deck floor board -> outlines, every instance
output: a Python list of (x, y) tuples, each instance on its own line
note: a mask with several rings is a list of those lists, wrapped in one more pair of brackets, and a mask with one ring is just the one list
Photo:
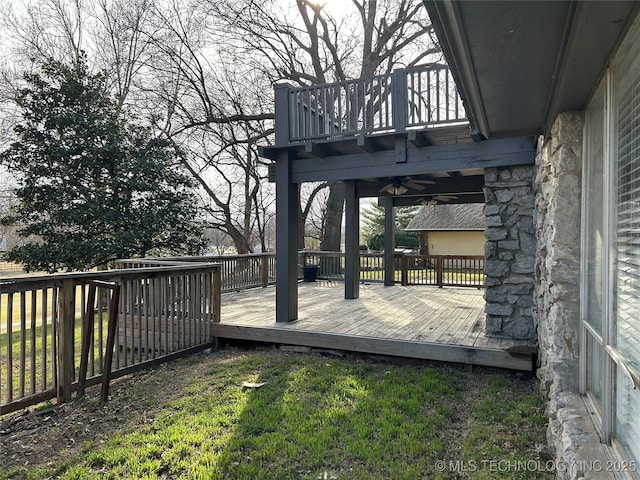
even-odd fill
[(484, 333), (485, 325), (484, 302), (481, 290), (467, 288), (440, 288), (420, 286), (401, 286), (385, 287), (379, 284), (364, 284), (360, 286), (360, 299), (344, 300), (344, 284), (335, 282), (299, 283), (299, 320), (284, 324), (275, 322), (275, 288), (271, 287), (224, 294), (222, 298), (221, 322), (213, 327), (213, 335), (222, 337), (304, 345), (420, 358), (528, 370), (532, 368), (532, 354), (514, 354), (508, 349), (534, 347), (526, 342), (508, 339), (487, 337)]

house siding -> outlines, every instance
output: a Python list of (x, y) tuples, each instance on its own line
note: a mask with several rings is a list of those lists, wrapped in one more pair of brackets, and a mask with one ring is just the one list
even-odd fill
[(422, 233), (424, 244), (429, 255), (484, 255), (484, 232), (480, 231), (431, 231)]

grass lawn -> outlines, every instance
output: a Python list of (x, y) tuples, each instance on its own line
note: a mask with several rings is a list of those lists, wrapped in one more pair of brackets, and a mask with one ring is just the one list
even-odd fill
[[(506, 478), (510, 479), (553, 478), (553, 474), (531, 468), (537, 460), (535, 444), (545, 442), (546, 420), (532, 375), (482, 368), (468, 372), (460, 368), (440, 365), (391, 363), (354, 355), (338, 358), (264, 348), (246, 350), (230, 348), (209, 354), (199, 354), (112, 382), (110, 402), (101, 407), (96, 388), (89, 389), (87, 396), (73, 403), (5, 418), (0, 426), (3, 444), (0, 478), (129, 479), (398, 479)], [(492, 462), (523, 467), (498, 468)]]

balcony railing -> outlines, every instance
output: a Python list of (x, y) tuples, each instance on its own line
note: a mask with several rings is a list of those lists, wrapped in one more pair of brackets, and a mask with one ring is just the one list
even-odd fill
[(328, 139), (375, 133), (389, 132), (404, 133), (407, 129), (466, 123), (466, 113), (450, 71), (447, 66), (433, 66), (417, 69), (397, 70), (392, 73), (333, 83), (299, 88), (283, 83), (276, 85), (276, 146), (322, 139)]

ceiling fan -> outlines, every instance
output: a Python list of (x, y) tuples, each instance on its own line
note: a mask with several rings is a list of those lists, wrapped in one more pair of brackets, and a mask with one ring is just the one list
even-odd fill
[(392, 195), (401, 195), (408, 192), (411, 189), (422, 191), (426, 188), (425, 185), (435, 184), (435, 182), (431, 180), (421, 179), (415, 179), (409, 176), (403, 177), (392, 177), (391, 182), (380, 189), (379, 192), (386, 192)]

